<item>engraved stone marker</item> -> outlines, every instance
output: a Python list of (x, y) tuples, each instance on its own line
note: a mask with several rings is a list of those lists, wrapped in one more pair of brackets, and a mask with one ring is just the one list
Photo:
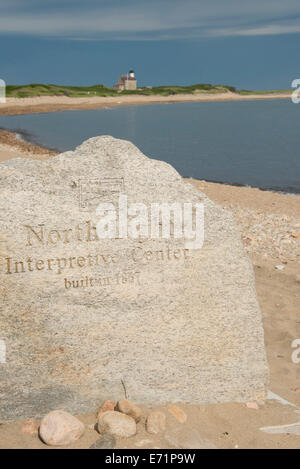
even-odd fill
[[(137, 403), (152, 404), (172, 402), (201, 403), (250, 400), (263, 397), (268, 376), (260, 311), (257, 301), (251, 264), (242, 246), (232, 215), (215, 204), (186, 181), (168, 164), (147, 158), (132, 143), (106, 136), (93, 138), (85, 142), (73, 152), (67, 152), (45, 161), (16, 159), (0, 164), (0, 293), (0, 338), (6, 346), (6, 361), (0, 364), (0, 420), (5, 421), (42, 415), (54, 409), (61, 409), (78, 414), (97, 410), (102, 401), (108, 398), (117, 400), (125, 396)], [(96, 229), (98, 219), (96, 208), (101, 203), (116, 204), (121, 194), (128, 196), (128, 203), (142, 203), (149, 207), (151, 203), (204, 203), (205, 237), (202, 249), (187, 249), (184, 238), (133, 238), (117, 235), (112, 239), (99, 239)]]

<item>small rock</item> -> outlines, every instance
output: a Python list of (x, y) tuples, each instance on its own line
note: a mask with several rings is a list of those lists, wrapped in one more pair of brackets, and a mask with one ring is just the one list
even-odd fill
[(32, 418), (27, 420), (23, 423), (21, 430), (24, 434), (35, 435), (39, 434), (38, 433), (39, 427), (39, 423), (36, 419)]
[(187, 416), (185, 412), (181, 409), (173, 404), (169, 404), (168, 407), (168, 411), (181, 423), (185, 423), (187, 419)]
[(285, 268), (285, 266), (283, 265), (277, 265), (276, 264), (275, 269), (280, 270), (284, 270)]
[(255, 402), (250, 402), (246, 403), (247, 408), (252, 409), (258, 410), (259, 408), (258, 404)]
[(142, 415), (142, 412), (140, 408), (133, 403), (125, 399), (122, 399), (117, 403), (116, 410), (131, 417), (138, 423)]
[(89, 449), (112, 449), (115, 447), (116, 443), (114, 436), (107, 434), (105, 434), (92, 445)]
[(106, 400), (102, 405), (98, 413), (97, 419), (103, 413), (108, 411), (112, 411), (114, 410), (116, 406), (116, 402), (115, 402), (111, 400)]
[(98, 420), (98, 429), (99, 433), (103, 434), (107, 434), (119, 437), (130, 437), (136, 434), (136, 423), (134, 419), (128, 415), (117, 411), (108, 411), (102, 414), (101, 414)]
[(67, 445), (72, 443), (78, 440), (82, 435), (84, 433), (85, 427), (83, 423), (75, 417), (68, 413), (62, 410), (57, 410), (49, 413), (42, 419), (41, 424), (39, 429), (39, 433), (42, 440), (48, 445), (54, 446)]
[(183, 427), (179, 427), (167, 430), (164, 437), (167, 442), (172, 446), (179, 448), (186, 449), (217, 449), (213, 442), (203, 437), (199, 432), (197, 428), (189, 427)]
[(294, 392), (300, 393), (300, 387), (296, 388), (295, 387)]
[(166, 418), (165, 414), (159, 411), (152, 411), (148, 416), (146, 422), (146, 429), (148, 433), (152, 434), (156, 434), (164, 432), (166, 429)]

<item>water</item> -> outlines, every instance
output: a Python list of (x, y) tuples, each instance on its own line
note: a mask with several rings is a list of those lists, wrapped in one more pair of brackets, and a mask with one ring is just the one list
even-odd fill
[(73, 149), (87, 138), (99, 135), (111, 135), (131, 141), (150, 157), (166, 161), (175, 167), (182, 176), (221, 182), (245, 185), (294, 193), (300, 193), (300, 134), (299, 130), (300, 114), (300, 105), (293, 104), (289, 99), (275, 100), (228, 102), (158, 104), (151, 105), (118, 107), (107, 109), (70, 111), (16, 116), (0, 116), (0, 127), (8, 129), (23, 131), (39, 144), (62, 151)]

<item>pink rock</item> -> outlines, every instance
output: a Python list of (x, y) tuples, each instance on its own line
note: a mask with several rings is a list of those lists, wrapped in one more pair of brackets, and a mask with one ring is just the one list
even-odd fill
[(133, 403), (130, 401), (126, 399), (122, 399), (118, 401), (117, 405), (116, 410), (120, 412), (130, 416), (131, 417), (137, 422), (141, 419), (142, 413), (141, 409)]
[(247, 408), (252, 409), (258, 410), (259, 408), (258, 404), (255, 402), (249, 402), (246, 404)]
[(40, 427), (39, 432), (41, 438), (47, 445), (54, 446), (68, 445), (74, 442), (80, 438), (84, 432), (85, 428), (84, 424), (79, 420), (75, 417), (68, 413), (62, 410), (57, 410), (49, 413), (42, 419)]
[(105, 412), (109, 411), (113, 411), (114, 410), (116, 406), (116, 402), (115, 402), (111, 400), (106, 400), (102, 405), (98, 413), (98, 417)]

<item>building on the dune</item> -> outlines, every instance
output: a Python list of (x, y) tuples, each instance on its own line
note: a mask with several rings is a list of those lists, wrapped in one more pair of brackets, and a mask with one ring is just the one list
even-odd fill
[(136, 90), (137, 88), (137, 79), (136, 81), (134, 70), (130, 70), (128, 74), (120, 76), (118, 83), (114, 85), (114, 89), (117, 91), (132, 90)]

